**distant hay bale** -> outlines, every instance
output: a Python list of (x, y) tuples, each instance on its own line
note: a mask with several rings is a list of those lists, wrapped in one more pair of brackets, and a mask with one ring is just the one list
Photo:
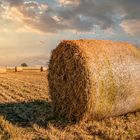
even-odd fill
[(124, 114), (135, 111), (140, 109), (140, 51), (134, 46), (130, 44), (122, 42), (118, 42), (99, 40), (78, 40), (76, 41), (64, 41), (59, 44), (57, 48), (53, 50), (49, 65), (48, 73), (49, 87), (50, 96), (54, 107), (54, 112), (57, 117), (62, 117), (66, 118), (71, 121), (80, 121), (80, 120), (93, 118), (96, 119), (100, 119), (111, 116), (116, 116)]
[(15, 67), (7, 67), (7, 72), (14, 72), (15, 71)]
[(20, 67), (16, 66), (15, 68), (15, 72), (23, 72), (23, 67)]
[(23, 67), (23, 70), (27, 72), (40, 72), (40, 67)]
[(7, 69), (3, 67), (0, 67), (0, 74), (3, 74), (7, 73)]
[(41, 65), (41, 72), (43, 72), (43, 67)]
[(41, 67), (41, 72), (43, 72), (47, 71), (47, 68), (42, 66)]

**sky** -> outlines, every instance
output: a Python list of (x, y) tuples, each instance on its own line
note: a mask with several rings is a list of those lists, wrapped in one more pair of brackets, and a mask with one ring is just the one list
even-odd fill
[(24, 60), (27, 58), (38, 58), (42, 57), (48, 59), (51, 53), (52, 49), (54, 49), (60, 41), (68, 39), (102, 39), (122, 41), (127, 41), (140, 46), (140, 0), (30, 0), (0, 0), (0, 65), (9, 65), (11, 64), (15, 65), (19, 61)]

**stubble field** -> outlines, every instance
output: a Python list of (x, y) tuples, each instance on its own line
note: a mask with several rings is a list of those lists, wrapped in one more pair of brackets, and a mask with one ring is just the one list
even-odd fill
[(103, 120), (97, 121), (94, 120), (86, 122), (83, 122), (79, 124), (70, 124), (63, 120), (58, 120), (57, 116), (53, 116), (52, 109), (51, 100), (49, 99), (47, 77), (47, 72), (21, 72), (17, 73), (11, 72), (6, 73), (8, 74), (0, 74), (0, 140), (60, 140), (92, 140), (96, 139), (103, 140), (115, 140), (113, 139), (122, 140), (134, 140), (132, 139), (139, 140), (140, 138), (140, 112), (130, 113), (126, 115), (114, 118), (110, 118)]

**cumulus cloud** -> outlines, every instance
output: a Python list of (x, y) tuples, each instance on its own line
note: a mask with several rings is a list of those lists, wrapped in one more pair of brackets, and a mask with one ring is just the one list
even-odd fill
[[(78, 30), (89, 31), (93, 29), (95, 27), (93, 26), (98, 26), (102, 29), (106, 29), (109, 28), (114, 25), (114, 20), (112, 16), (113, 14), (114, 16), (115, 12), (113, 8), (110, 4), (108, 4), (105, 2), (99, 3), (98, 1), (84, 0), (79, 0), (79, 4), (76, 6), (71, 7), (67, 6), (68, 7), (62, 7), (58, 9), (57, 10), (58, 16), (62, 18), (60, 19), (63, 21), (67, 21), (71, 24), (69, 26)], [(75, 2), (76, 3), (74, 0), (73, 3)]]
[(47, 3), (41, 3), (34, 1), (25, 1), (19, 0), (21, 1), (16, 0), (12, 1), (8, 0), (5, 1), (8, 2), (9, 6), (8, 11), (8, 13), (7, 13), (11, 20), (19, 22), (21, 22), (23, 26), (27, 27), (29, 30), (29, 28), (33, 31), (50, 32), (56, 32), (64, 28), (63, 25), (58, 22), (58, 19), (55, 18), (58, 16), (54, 16), (53, 12), (52, 12), (53, 10), (49, 7)]
[(114, 0), (116, 3), (118, 5), (123, 9), (126, 15), (125, 14), (125, 19), (140, 19), (140, 13), (139, 15), (140, 11), (140, 7), (139, 9), (140, 4), (140, 0), (118, 0), (116, 1)]
[(1, 17), (4, 11), (4, 8), (2, 2), (0, 2), (0, 17)]
[[(38, 30), (42, 32), (55, 32), (63, 30), (73, 30), (83, 32), (87, 32), (92, 31), (98, 26), (101, 30), (105, 30), (112, 29), (116, 26), (116, 19), (117, 21), (119, 16), (122, 22), (120, 26), (124, 31), (129, 32), (133, 27), (133, 34), (137, 34), (139, 29), (140, 30), (138, 25), (140, 18), (140, 10), (139, 6), (140, 4), (140, 0), (58, 0), (58, 5), (54, 8), (50, 6), (47, 4), (35, 1), (19, 0), (2, 0), (4, 4), (5, 2), (9, 3), (10, 13), (14, 20), (22, 21), (24, 25), (36, 30)], [(138, 26), (133, 26), (135, 24)]]
[(125, 32), (131, 35), (140, 35), (140, 20), (125, 20), (121, 23), (121, 26), (124, 30)]
[(139, 9), (140, 4), (140, 0), (117, 0), (116, 3), (118, 6), (119, 4), (119, 8), (120, 6), (124, 14), (124, 16), (122, 20), (120, 25), (125, 32), (131, 35), (139, 35), (140, 33), (140, 8)]
[(76, 6), (80, 4), (80, 0), (59, 0), (59, 4), (65, 6), (71, 6), (69, 5), (73, 6)]
[[(59, 4), (67, 5), (63, 7), (62, 5), (57, 7), (56, 9), (53, 9), (46, 4), (42, 4), (34, 1), (12, 0), (5, 0), (10, 4), (11, 10), (12, 11), (9, 13), (13, 13), (13, 18), (16, 19), (23, 21), (25, 25), (38, 30), (45, 32), (56, 32), (62, 30), (74, 30), (82, 32), (87, 32), (93, 30), (94, 26), (97, 25), (101, 27), (103, 29), (110, 28), (113, 24), (113, 20), (110, 16), (112, 13), (111, 7), (105, 4), (105, 2), (102, 6), (101, 4), (97, 5), (93, 2), (88, 0), (84, 1), (85, 0), (59, 0)], [(107, 10), (107, 8), (109, 9), (111, 10)]]

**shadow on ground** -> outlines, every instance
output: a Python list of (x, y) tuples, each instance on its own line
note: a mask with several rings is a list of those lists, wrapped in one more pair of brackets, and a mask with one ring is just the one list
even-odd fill
[(0, 104), (0, 115), (4, 116), (8, 121), (19, 126), (26, 127), (30, 127), (34, 124), (36, 124), (45, 128), (50, 121), (55, 121), (54, 117), (53, 119), (52, 107), (51, 102), (44, 101), (40, 101), (36, 100), (36, 101), (29, 102), (11, 103), (4, 104)]

